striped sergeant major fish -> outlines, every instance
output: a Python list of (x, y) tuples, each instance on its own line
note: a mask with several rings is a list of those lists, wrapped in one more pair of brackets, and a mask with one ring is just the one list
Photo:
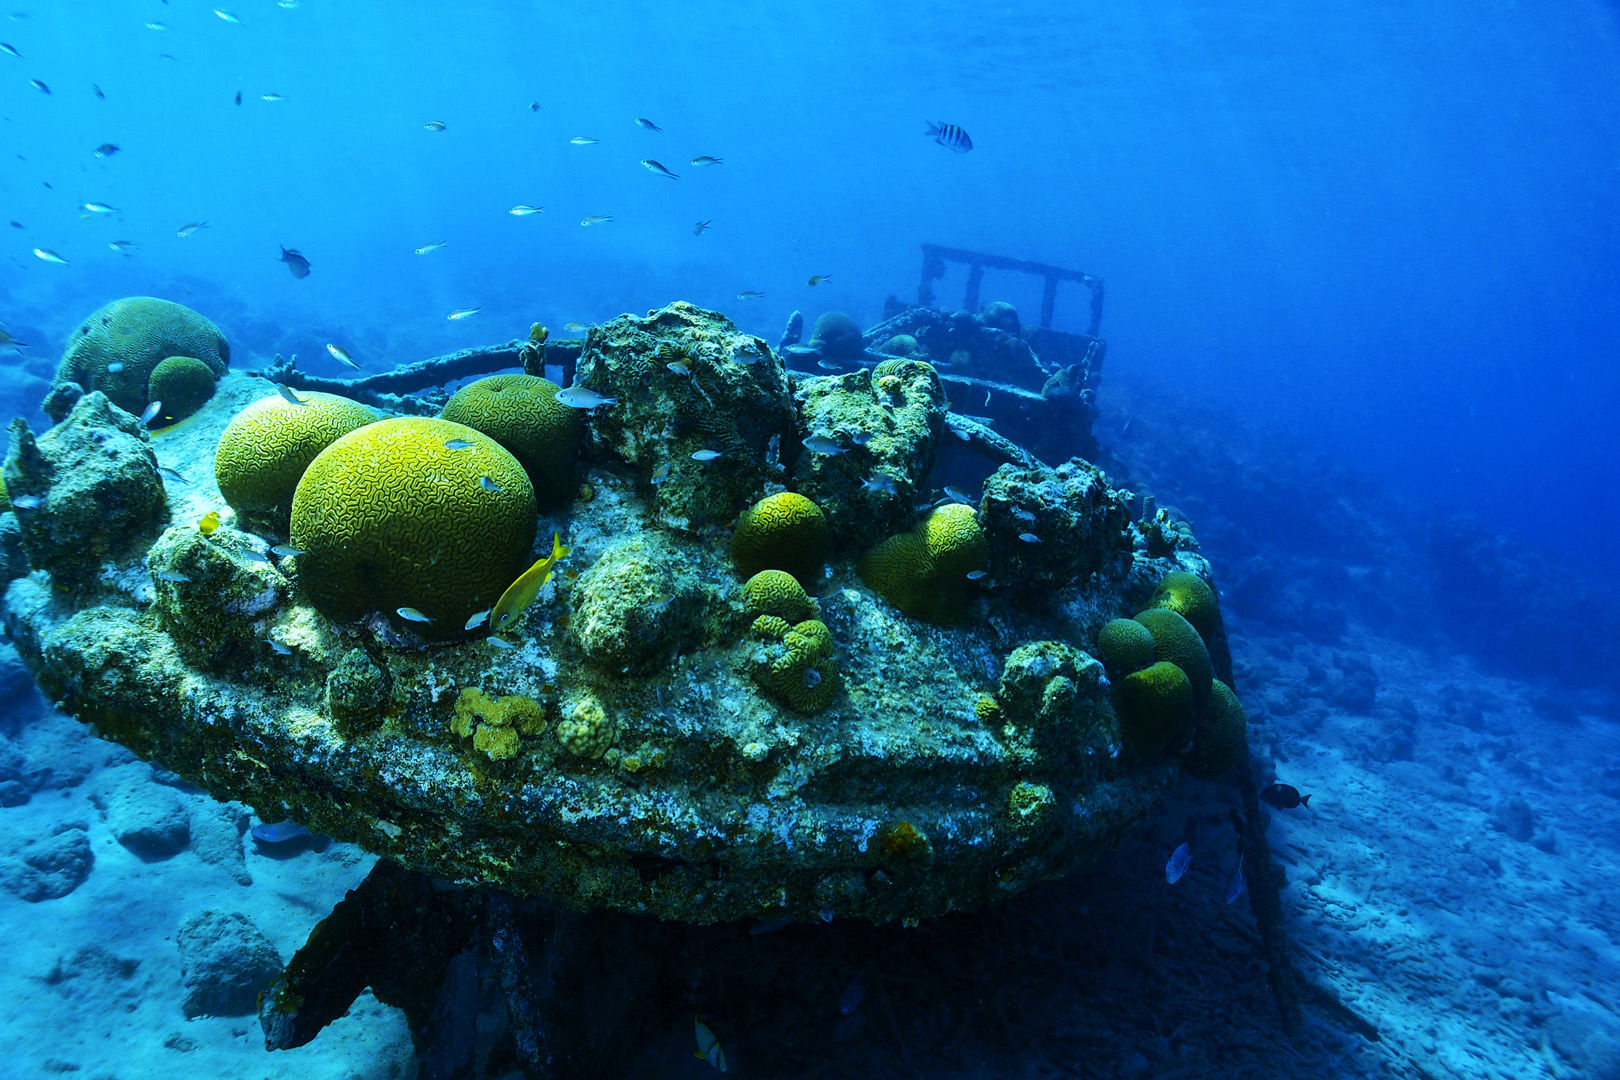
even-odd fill
[(971, 151), (973, 147), (972, 141), (967, 132), (957, 125), (948, 123), (929, 121), (926, 134), (932, 136), (935, 143), (958, 153), (965, 153)]

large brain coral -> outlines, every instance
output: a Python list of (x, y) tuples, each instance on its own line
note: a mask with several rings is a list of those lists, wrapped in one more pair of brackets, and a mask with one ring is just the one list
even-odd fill
[[(180, 304), (158, 298), (142, 296), (119, 299), (100, 308), (75, 329), (59, 365), (55, 380), (59, 388), (66, 383), (77, 383), (84, 391), (101, 390), (116, 406), (139, 415), (148, 403), (148, 384), (154, 369), (165, 357), (186, 356), (200, 360), (217, 375), (225, 374), (229, 359), (229, 346), (221, 330), (204, 316)], [(58, 423), (72, 406), (70, 396), (53, 391), (42, 407)]]
[(870, 549), (857, 567), (863, 582), (905, 613), (935, 622), (950, 623), (963, 617), (971, 581), (968, 574), (983, 574), (988, 556), (988, 544), (973, 507), (963, 503), (951, 503), (935, 508), (914, 531), (893, 536)]
[(374, 410), (348, 398), (310, 391), (299, 395), (302, 404), (296, 404), (277, 393), (250, 403), (229, 422), (221, 436), (215, 455), (215, 474), (222, 496), (236, 510), (286, 511), (292, 504), (294, 492), (307, 467), (320, 452), (344, 434), (377, 420)]
[(298, 484), (292, 504), (291, 543), (306, 553), (297, 558), (300, 583), (317, 608), (335, 621), (352, 621), (376, 610), (392, 614), (411, 607), (431, 621), (414, 627), (430, 637), (457, 637), (471, 614), (490, 607), (526, 567), (537, 527), (534, 497), (521, 463), (492, 439), (464, 425), (438, 419), (407, 417), (379, 421), (343, 435), (314, 458)]
[(547, 379), (525, 374), (506, 374), (484, 377), (458, 390), (444, 405), (440, 418), (474, 427), (497, 441), (518, 459), (526, 469), (539, 506), (554, 506), (564, 502), (574, 493), (583, 423), (579, 412), (555, 399), (560, 387)]
[(731, 553), (739, 573), (752, 576), (766, 569), (782, 569), (805, 584), (820, 582), (830, 549), (828, 527), (821, 509), (808, 498), (793, 492), (781, 492), (759, 500), (743, 516), (733, 536)]

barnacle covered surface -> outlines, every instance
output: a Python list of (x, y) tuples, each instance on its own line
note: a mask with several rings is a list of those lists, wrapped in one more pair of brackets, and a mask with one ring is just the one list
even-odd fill
[[(799, 397), (770, 351), (710, 312), (675, 304), (644, 318), (625, 316), (594, 328), (576, 381), (620, 401), (585, 416), (592, 454), (583, 467), (593, 495), (549, 516), (521, 508), (516, 555), (476, 514), (524, 480), (516, 459), (453, 443), (492, 440), (442, 420), (383, 420), (374, 429), (410, 433), (398, 444), (358, 429), (331, 446), (350, 466), (300, 478), (339, 526), (391, 499), (418, 508), (378, 534), (410, 573), (377, 595), (385, 576), (370, 563), (327, 573), (318, 536), (256, 533), (226, 507), (213, 481), (213, 451), (225, 426), (265, 385), (232, 373), (187, 424), (131, 438), (115, 459), (76, 459), (77, 485), (142, 486), (118, 462), (143, 452), (186, 478), (129, 548), (106, 547), (66, 591), (46, 560), (7, 587), (5, 627), (47, 693), (103, 732), (221, 797), (245, 800), (269, 820), (290, 818), (428, 873), (564, 902), (699, 922), (745, 917), (912, 919), (979, 905), (1087, 862), (1144, 815), (1180, 772), (1197, 717), (1130, 748), (1093, 643), (1108, 620), (1140, 611), (1168, 570), (1209, 571), (1189, 543), (1159, 553), (1117, 514), (1113, 491), (1075, 501), (1082, 465), (1032, 468), (989, 494), (988, 518), (965, 505), (893, 511), (918, 560), (950, 580), (952, 624), (918, 620), (861, 582), (854, 550), (834, 550), (810, 597), (789, 574), (738, 567), (728, 530), (742, 511), (781, 488), (819, 420), (795, 409), (844, 384), (799, 376)], [(1017, 580), (1020, 563), (997, 559), (1018, 510), (1080, 529), (1094, 557), (1081, 573), (1031, 563), (1039, 585)], [(519, 622), (492, 640), (476, 615), (557, 531), (572, 550)], [(909, 362), (887, 369), (885, 394), (920, 397), (916, 419), (926, 426), (937, 409), (926, 366)], [(13, 490), (51, 501), (68, 490), (49, 478)], [(854, 507), (860, 470), (823, 490)], [(394, 605), (409, 605), (434, 622), (402, 621)], [(507, 558), (491, 586), (474, 571)], [(724, 450), (706, 464), (689, 457), (698, 447)], [(205, 533), (197, 523), (212, 511), (222, 523)]]

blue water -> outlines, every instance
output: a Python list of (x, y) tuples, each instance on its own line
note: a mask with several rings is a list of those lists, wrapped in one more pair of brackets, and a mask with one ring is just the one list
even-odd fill
[[(841, 310), (870, 326), (889, 298), (916, 299), (921, 243), (970, 248), (1087, 271), (1106, 279), (1103, 443), (1186, 502), (1235, 620), (1259, 763), (1277, 775), (1331, 778), (1290, 857), (1324, 837), (1366, 828), (1368, 860), (1402, 857), (1435, 878), (1368, 876), (1367, 901), (1401, 893), (1469, 921), (1498, 882), (1467, 860), (1506, 853), (1512, 912), (1551, 911), (1525, 941), (1568, 939), (1568, 978), (1601, 997), (1579, 926), (1604, 923), (1605, 798), (1620, 798), (1620, 768), (1576, 718), (1611, 714), (1570, 689), (1620, 672), (1620, 617), (1569, 581), (1603, 579), (1620, 557), (1620, 370), (1620, 12), (1599, 0), (1012, 2), (623, 3), (221, 0), (231, 20), (192, 0), (0, 0), (0, 107), (0, 327), (28, 348), (0, 348), (0, 414), (47, 423), (37, 409), (68, 334), (95, 307), (129, 294), (183, 301), (222, 326), (239, 369), (294, 355), (308, 372), (346, 376), (324, 347), (338, 344), (369, 372), (473, 346), (688, 299), (774, 342), (789, 313)], [(1175, 936), (1157, 869), (1182, 832), (1180, 808), (1104, 862), (1076, 894), (925, 931), (985, 966), (951, 988), (985, 1015), (988, 987), (1043, 970), (1105, 1028), (1141, 935), (1160, 942), (1162, 964), (1207, 942), (1201, 925)], [(1544, 1054), (1547, 952), (1496, 962), (1482, 950), (1409, 993), (1414, 1013), (1456, 989), (1458, 1015), (1518, 1033)], [(882, 958), (934, 948), (875, 929), (813, 979), (795, 970), (772, 989), (834, 1003), (865, 964), (879, 1001)], [(1261, 978), (1228, 962), (1251, 947), (1246, 924), (1200, 976), (1236, 982), (1209, 1013), (1272, 1022)], [(1508, 843), (1481, 822), (1503, 793), (1526, 794), (1563, 847)], [(681, 963), (747, 973), (769, 949), (718, 934), (680, 954)], [(1546, 968), (1498, 1013), (1467, 1002), (1512, 965)], [(1038, 320), (1040, 282), (989, 272), (981, 290)], [(1491, 668), (1548, 680), (1541, 696), (1492, 683), (1445, 650), (1454, 642)], [(1346, 627), (1444, 646), (1434, 674), (1386, 642), (1369, 646)], [(1323, 758), (1414, 783), (1380, 804)], [(683, 999), (681, 1030), (642, 1056), (695, 1074)], [(1065, 285), (1055, 325), (1085, 330), (1088, 294)], [(974, 149), (956, 154), (924, 135), (928, 120), (961, 125)], [(1166, 1041), (1153, 1001), (1119, 1006), (1145, 1034)], [(1142, 866), (1157, 890), (1151, 932), (1134, 922)], [(1364, 668), (1383, 679), (1374, 709), (1343, 690)], [(1554, 903), (1520, 896), (1526, 882), (1579, 881)], [(1047, 1046), (986, 1049), (988, 1076)], [(1546, 554), (1569, 578), (1494, 543), (1495, 534)], [(0, 713), (24, 698), (20, 674), (4, 669)], [(887, 1016), (874, 1039), (936, 1021)], [(314, 268), (297, 280), (277, 256), (297, 248)], [(965, 283), (958, 267), (935, 290), (954, 305)], [(1255, 471), (1223, 473), (1225, 442)], [(1220, 886), (1214, 858), (1204, 857), (1205, 894)], [(1499, 906), (1481, 927), (1519, 927)], [(939, 1013), (941, 1044), (963, 1018)]]
[[(1620, 38), (1612, 5), (1576, 0), (1536, 4), (861, 4), (390, 3), (234, 0), (234, 24), (199, 2), (12, 3), (0, 33), (24, 58), (0, 56), (1, 216), (22, 223), (0, 234), (0, 316), (44, 369), (77, 319), (117, 295), (149, 291), (185, 301), (222, 323), (242, 364), (282, 352), (319, 371), (330, 339), (373, 368), (519, 334), (535, 318), (554, 326), (689, 299), (772, 335), (791, 310), (843, 309), (869, 325), (888, 294), (913, 299), (921, 241), (967, 246), (1079, 268), (1107, 278), (1110, 367), (1303, 436), (1418, 497), (1589, 565), (1620, 555), (1620, 496), (1615, 485), (1620, 224)], [(961, 124), (976, 148), (956, 155), (923, 136), (926, 119)], [(990, 275), (984, 288), (1033, 312), (1039, 287)], [(296, 281), (277, 260), (280, 244), (303, 251), (315, 272)], [(1062, 295), (1058, 325), (1083, 328), (1083, 296)], [(646, 157), (681, 174), (674, 182), (641, 167)], [(40, 263), (32, 248), (56, 250), (70, 265)], [(515, 204), (543, 205), (541, 215), (509, 216)], [(456, 323), (446, 313), (474, 305), (481, 314)]]

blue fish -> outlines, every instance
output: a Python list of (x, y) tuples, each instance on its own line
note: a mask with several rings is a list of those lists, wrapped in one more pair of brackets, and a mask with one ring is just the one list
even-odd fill
[(289, 819), (278, 823), (261, 823), (252, 827), (251, 834), (255, 840), (268, 844), (278, 844), (313, 835), (303, 826), (294, 822)]
[(1243, 872), (1244, 854), (1240, 852), (1236, 865), (1228, 877), (1225, 888), (1224, 899), (1225, 903), (1231, 904), (1241, 897), (1246, 891), (1246, 882)]
[(1165, 869), (1167, 883), (1176, 884), (1184, 876), (1190, 865), (1192, 856), (1188, 843), (1183, 842), (1174, 850), (1167, 863)]

